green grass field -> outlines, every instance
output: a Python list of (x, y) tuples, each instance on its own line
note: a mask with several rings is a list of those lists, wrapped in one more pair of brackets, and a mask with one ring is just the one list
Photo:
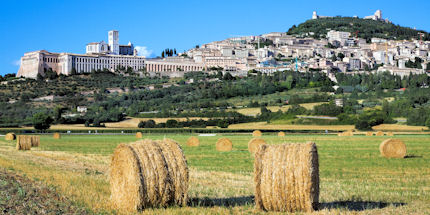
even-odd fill
[[(313, 141), (317, 143), (320, 162), (320, 195), (321, 209), (314, 214), (341, 213), (384, 214), (430, 214), (430, 135), (399, 135), (395, 137), (403, 140), (407, 144), (408, 158), (402, 159), (388, 159), (380, 157), (379, 144), (388, 137), (368, 137), (364, 136), (342, 137), (331, 135), (288, 135), (282, 139), (274, 134), (267, 134), (262, 137), (269, 144), (278, 144), (284, 142), (300, 142)], [(109, 184), (108, 180), (110, 157), (115, 147), (120, 143), (132, 142), (137, 139), (133, 136), (118, 135), (114, 136), (76, 135), (63, 135), (61, 140), (55, 140), (50, 136), (41, 136), (41, 146), (26, 152), (14, 150), (14, 142), (0, 141), (0, 167), (54, 187), (62, 194), (79, 205), (91, 209), (95, 213), (115, 213), (109, 203)], [(255, 210), (253, 200), (253, 156), (247, 151), (247, 143), (252, 138), (250, 134), (222, 135), (232, 140), (234, 149), (230, 152), (216, 152), (215, 143), (220, 136), (212, 137), (199, 137), (202, 144), (198, 147), (187, 147), (185, 143), (189, 135), (179, 134), (152, 134), (143, 137), (153, 139), (172, 138), (180, 143), (186, 156), (190, 170), (190, 182), (189, 195), (191, 199), (190, 206), (182, 208), (176, 207), (164, 209), (152, 209), (141, 212), (145, 214), (256, 214), (272, 214)]]

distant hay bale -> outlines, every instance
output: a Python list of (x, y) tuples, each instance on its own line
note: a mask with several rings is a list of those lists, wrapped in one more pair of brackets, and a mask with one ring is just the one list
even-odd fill
[(53, 134), (53, 138), (56, 139), (61, 139), (61, 137), (60, 133), (57, 132)]
[(232, 143), (230, 139), (226, 138), (221, 138), (217, 141), (216, 146), (216, 150), (219, 151), (223, 152), (227, 151), (231, 151), (232, 149)]
[(139, 139), (143, 137), (143, 136), (142, 132), (137, 132), (136, 134), (136, 138), (140, 138)]
[(284, 131), (283, 133), (282, 131), (278, 133), (279, 138), (280, 137), (284, 137), (286, 135)]
[(25, 135), (19, 135), (17, 136), (17, 140), (16, 149), (19, 150), (30, 150), (32, 145), (32, 140), (31, 136)]
[(146, 208), (155, 207), (164, 207), (172, 205), (176, 205), (185, 206), (187, 201), (187, 195), (189, 178), (189, 174), (186, 160), (182, 150), (177, 142), (167, 139), (156, 141), (146, 139), (129, 144), (121, 144), (117, 146), (112, 157), (110, 178), (111, 200), (114, 207), (121, 210), (130, 211), (142, 210)]
[(373, 132), (368, 131), (367, 133), (366, 131), (366, 136), (373, 136)]
[(31, 147), (39, 147), (40, 143), (40, 136), (30, 136), (31, 140)]
[(337, 134), (339, 135), (337, 136), (354, 136), (354, 135), (353, 131), (345, 131)]
[(13, 133), (7, 133), (5, 136), (5, 140), (7, 141), (11, 141), (16, 139), (16, 135)]
[(393, 132), (387, 132), (387, 136), (394, 136)]
[(406, 146), (402, 140), (398, 139), (387, 139), (381, 143), (380, 148), (381, 155), (388, 158), (404, 158), (406, 155)]
[(315, 143), (309, 142), (305, 144), (262, 145), (255, 155), (254, 168), (255, 202), (257, 208), (263, 210), (271, 211), (290, 212), (303, 211), (310, 212), (318, 208), (319, 196), (319, 169), (317, 148)]
[(375, 136), (384, 136), (384, 133), (381, 131), (377, 131), (379, 132), (376, 132)]
[(187, 146), (199, 146), (200, 142), (198, 138), (193, 136), (191, 137), (187, 140)]
[(257, 151), (260, 146), (266, 144), (266, 143), (263, 139), (259, 138), (255, 138), (251, 139), (248, 143), (248, 148), (249, 152), (253, 153), (253, 154)]
[(253, 131), (252, 136), (257, 137), (258, 137), (262, 136), (262, 132), (258, 130), (254, 130), (256, 131)]

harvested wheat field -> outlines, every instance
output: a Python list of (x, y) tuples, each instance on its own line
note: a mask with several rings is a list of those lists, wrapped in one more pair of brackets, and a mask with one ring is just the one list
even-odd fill
[(253, 154), (256, 153), (256, 152), (260, 146), (266, 144), (265, 140), (260, 138), (255, 138), (251, 139), (248, 143), (248, 148), (249, 152)]
[(261, 210), (287, 212), (292, 212), (301, 211), (310, 212), (319, 208), (319, 169), (317, 148), (315, 143), (310, 142), (303, 144), (297, 143), (277, 145), (265, 145), (261, 146), (255, 155), (254, 168), (255, 200), (256, 207)]
[[(304, 143), (311, 141), (317, 143), (319, 164), (319, 208), (312, 212), (297, 212), (292, 214), (426, 214), (430, 214), (430, 153), (429, 149), (430, 135), (408, 135), (396, 134), (396, 138), (407, 144), (407, 156), (403, 159), (388, 159), (380, 155), (379, 146), (387, 137), (357, 135), (350, 137), (339, 137), (332, 135), (316, 135), (290, 134), (280, 139), (276, 133), (268, 134), (263, 136), (268, 146), (286, 143)], [(40, 146), (27, 151), (17, 151), (13, 143), (0, 139), (0, 167), (19, 175), (55, 188), (58, 193), (77, 205), (86, 209), (91, 214), (131, 214), (113, 207), (111, 199), (111, 188), (110, 184), (112, 155), (119, 144), (136, 142), (136, 135), (100, 135), (63, 135), (58, 141), (49, 135), (40, 135)], [(193, 135), (170, 133), (168, 134), (145, 134), (145, 138), (156, 140), (172, 139), (179, 143), (186, 158), (189, 171), (187, 202), (186, 206), (173, 205), (165, 207), (149, 207), (133, 214), (258, 214), (266, 215), (281, 214), (276, 212), (258, 210), (255, 202), (254, 167), (255, 158), (248, 151), (249, 134), (217, 134), (217, 136), (199, 136), (200, 147), (187, 146), (186, 141)], [(216, 151), (214, 146), (219, 138), (227, 138), (234, 143), (234, 149), (227, 152)], [(172, 189), (170, 194), (174, 195)]]
[(198, 138), (193, 136), (189, 138), (186, 143), (188, 147), (189, 146), (199, 146), (200, 142)]

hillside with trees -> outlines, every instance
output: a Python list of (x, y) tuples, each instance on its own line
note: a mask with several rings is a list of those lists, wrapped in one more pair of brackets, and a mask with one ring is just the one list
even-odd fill
[(363, 38), (369, 42), (371, 38), (382, 38), (386, 39), (399, 40), (420, 39), (419, 33), (424, 33), (423, 40), (430, 40), (430, 35), (428, 32), (420, 30), (414, 30), (414, 29), (380, 21), (348, 17), (334, 17), (330, 18), (324, 18), (312, 20), (308, 20), (305, 22), (298, 25), (299, 26), (294, 25), (288, 30), (287, 34), (292, 35), (306, 35), (313, 31), (313, 37), (317, 39), (326, 37), (328, 31), (333, 30), (349, 32), (353, 35), (357, 32), (359, 38)]

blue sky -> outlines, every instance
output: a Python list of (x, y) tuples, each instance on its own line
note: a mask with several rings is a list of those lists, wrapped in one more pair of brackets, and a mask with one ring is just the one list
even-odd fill
[(382, 10), (383, 16), (402, 26), (413, 27), (423, 30), (430, 31), (430, 1), (422, 0), (408, 2), (393, 0), (388, 1), (362, 0), (353, 2), (342, 0), (327, 1), (319, 0), (298, 1), (282, 0), (267, 0), (263, 1), (245, 0), (224, 0), (152, 1), (143, 0), (137, 1), (114, 1), (106, 0), (102, 1), (80, 0), (67, 1), (63, 0), (48, 0), (26, 1), (10, 0), (2, 2), (0, 9), (0, 18), (1, 30), (0, 39), (2, 46), (0, 50), (0, 75), (8, 73), (16, 73), (19, 67), (19, 59), (26, 52), (44, 49), (53, 52), (61, 52), (84, 53), (86, 43), (107, 40), (107, 31), (114, 29), (119, 30), (120, 44), (126, 44), (129, 40), (136, 46), (146, 48), (146, 54), (152, 56), (159, 55), (164, 48), (175, 48), (179, 51), (186, 50), (196, 45), (235, 36), (248, 35), (257, 35), (270, 32), (286, 31), (294, 24), (299, 24), (310, 18), (315, 9), (319, 15), (334, 16), (357, 16), (361, 17), (372, 14), (378, 9)]

